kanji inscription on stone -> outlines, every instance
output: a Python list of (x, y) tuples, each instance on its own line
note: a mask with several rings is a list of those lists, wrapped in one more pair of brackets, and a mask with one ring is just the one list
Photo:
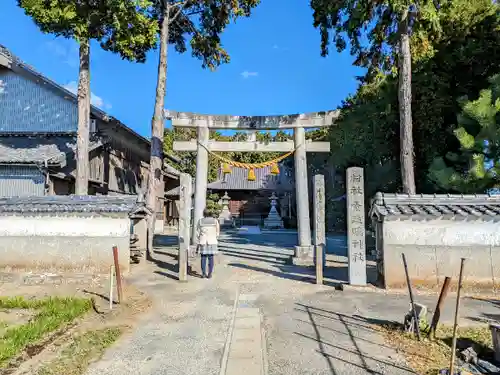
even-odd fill
[(363, 286), (367, 284), (366, 268), (365, 223), (364, 198), (364, 186), (363, 169), (359, 167), (352, 167), (347, 169), (347, 230), (349, 273), (349, 283), (353, 285)]

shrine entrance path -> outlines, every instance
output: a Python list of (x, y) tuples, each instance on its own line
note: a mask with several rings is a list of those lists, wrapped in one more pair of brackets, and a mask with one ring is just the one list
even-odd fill
[[(86, 375), (204, 375), (389, 374), (402, 375), (411, 374), (400, 356), (383, 339), (371, 324), (391, 320), (400, 321), (408, 308), (408, 296), (352, 291), (336, 291), (334, 287), (313, 285), (305, 279), (308, 275), (286, 265), (286, 259), (293, 251), (292, 237), (262, 234), (257, 240), (228, 234), (221, 237), (222, 253), (217, 261), (214, 279), (210, 280), (190, 277), (188, 283), (179, 283), (176, 279), (176, 237), (162, 236), (154, 255), (155, 262), (138, 266), (127, 279), (150, 296), (154, 306), (141, 320), (134, 331), (129, 333), (107, 352), (102, 360), (92, 365)], [(494, 313), (496, 307), (483, 302), (464, 300), (462, 310), (463, 317), (481, 313)], [(444, 321), (452, 322), (453, 302), (450, 297), (442, 317)], [(431, 307), (437, 297), (419, 298), (417, 300)]]

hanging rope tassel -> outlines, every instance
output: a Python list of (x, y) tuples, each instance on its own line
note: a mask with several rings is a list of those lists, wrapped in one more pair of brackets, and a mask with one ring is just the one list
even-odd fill
[(253, 169), (249, 169), (248, 174), (248, 181), (255, 181), (256, 179), (256, 177), (254, 169), (252, 168)]
[(278, 166), (277, 163), (273, 163), (271, 167), (271, 169), (270, 173), (273, 175), (279, 175), (280, 171)]
[(230, 165), (227, 163), (223, 163), (222, 167), (223, 173), (224, 174), (230, 174), (232, 172), (231, 169)]

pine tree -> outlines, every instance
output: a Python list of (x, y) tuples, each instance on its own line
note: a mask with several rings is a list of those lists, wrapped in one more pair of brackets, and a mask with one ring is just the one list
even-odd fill
[(206, 210), (210, 212), (214, 217), (218, 217), (220, 214), (222, 210), (222, 206), (219, 202), (220, 198), (218, 194), (212, 193), (214, 194), (210, 194), (207, 196), (206, 205)]
[(489, 190), (498, 187), (500, 179), (500, 74), (490, 78), (491, 87), (481, 92), (478, 99), (469, 102), (466, 97), (461, 100), (462, 110), (457, 119), (458, 127), (453, 131), (460, 145), (459, 153), (448, 153), (445, 158), (435, 159), (430, 168), (429, 176), (437, 185), (447, 190), (462, 193), (485, 193)]

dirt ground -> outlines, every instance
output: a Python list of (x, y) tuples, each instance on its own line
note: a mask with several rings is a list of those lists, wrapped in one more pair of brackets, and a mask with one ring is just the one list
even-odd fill
[[(125, 301), (121, 304), (117, 303), (116, 290), (115, 286), (113, 309), (110, 311), (109, 296), (109, 280), (106, 276), (100, 277), (92, 277), (73, 275), (43, 275), (2, 273), (0, 279), (0, 296), (5, 297), (22, 297), (26, 299), (39, 299), (51, 296), (56, 297), (78, 297), (92, 300), (92, 310), (81, 318), (45, 337), (40, 341), (32, 344), (26, 348), (4, 368), (0, 368), (0, 375), (32, 375), (59, 374), (74, 375), (84, 373), (80, 363), (71, 368), (71, 364), (64, 364), (64, 369), (56, 369), (61, 366), (61, 358), (75, 355), (70, 352), (88, 350), (85, 356), (85, 361), (93, 361), (99, 358), (88, 358), (102, 355), (103, 350), (98, 352), (88, 346), (96, 346), (95, 342), (91, 345), (87, 339), (87, 348), (82, 348), (82, 343), (76, 343), (81, 338), (87, 338), (95, 332), (100, 334), (108, 329), (115, 330), (113, 334), (114, 339), (130, 330), (142, 313), (150, 308), (151, 302), (145, 294), (125, 282), (123, 286)], [(20, 309), (0, 310), (0, 337), (4, 328), (27, 323), (34, 313)]]

